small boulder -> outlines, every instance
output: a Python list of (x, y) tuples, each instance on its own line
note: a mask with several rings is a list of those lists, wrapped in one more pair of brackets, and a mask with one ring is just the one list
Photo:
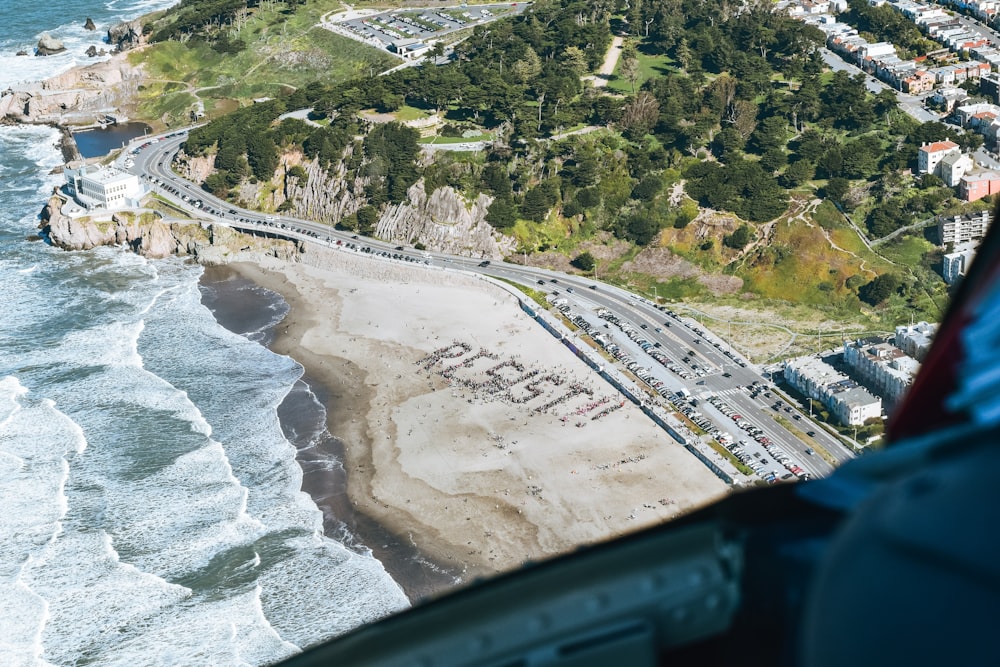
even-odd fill
[(98, 52), (96, 46), (92, 45), (86, 50), (85, 55), (89, 57), (94, 57), (98, 55)]
[(96, 26), (90, 17), (87, 17), (84, 25), (84, 29), (92, 31), (96, 30)]
[(57, 54), (67, 50), (64, 44), (60, 39), (53, 37), (47, 33), (44, 33), (39, 40), (37, 46), (36, 55), (41, 56), (45, 56)]
[(16, 54), (16, 56), (27, 56), (28, 54), (28, 52), (27, 51), (22, 49), (23, 50), (19, 50)]

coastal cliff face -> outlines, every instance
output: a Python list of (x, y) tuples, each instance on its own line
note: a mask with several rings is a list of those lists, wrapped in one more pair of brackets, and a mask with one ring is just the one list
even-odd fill
[(425, 192), (423, 179), (409, 188), (407, 201), (397, 205), (387, 207), (376, 225), (375, 234), (378, 238), (407, 243), (418, 242), (433, 250), (453, 254), (499, 259), (515, 250), (516, 241), (497, 232), (485, 219), (489, 207), (493, 200), (490, 196), (480, 193), (475, 200), (468, 202), (456, 191), (448, 186), (438, 188), (429, 194)]
[[(374, 235), (384, 241), (401, 244), (421, 244), (432, 251), (495, 259), (511, 254), (516, 248), (516, 239), (501, 234), (486, 221), (485, 217), (493, 198), (484, 194), (469, 202), (452, 187), (441, 187), (428, 194), (424, 188), (424, 181), (420, 180), (407, 191), (407, 201), (385, 208), (375, 227)], [(267, 211), (275, 211), (284, 204), (289, 215), (334, 225), (367, 204), (362, 180), (349, 178), (345, 163), (354, 147), (348, 147), (343, 160), (329, 171), (298, 153), (285, 154), (272, 182), (244, 182), (238, 187), (236, 198), (241, 205)], [(175, 167), (180, 174), (196, 182), (203, 182), (212, 172), (211, 158), (183, 158)], [(305, 179), (289, 174), (287, 170), (298, 165), (305, 173)]]
[(131, 212), (114, 213), (109, 221), (98, 221), (87, 218), (71, 218), (59, 212), (64, 200), (54, 195), (41, 211), (41, 227), (54, 246), (69, 250), (86, 250), (101, 246), (114, 246), (127, 247), (138, 254), (150, 258), (162, 258), (172, 255), (189, 256), (204, 264), (222, 264), (239, 261), (256, 261), (267, 255), (290, 261), (296, 261), (301, 250), (295, 242), (277, 238), (251, 236), (221, 225), (210, 224), (204, 227), (196, 222), (167, 222), (150, 213), (141, 215)]
[(32, 83), (19, 90), (10, 89), (0, 92), (0, 118), (20, 122), (56, 122), (91, 119), (101, 111), (126, 105), (133, 97), (142, 76), (141, 69), (130, 65), (122, 54), (106, 61), (72, 69), (62, 74), (39, 83)]

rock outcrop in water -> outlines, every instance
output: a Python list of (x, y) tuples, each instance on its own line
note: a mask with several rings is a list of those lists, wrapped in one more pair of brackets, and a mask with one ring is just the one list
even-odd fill
[(39, 40), (37, 45), (36, 52), (36, 56), (46, 56), (58, 54), (66, 50), (64, 43), (60, 39), (53, 37), (47, 33), (44, 33)]
[(68, 250), (86, 250), (101, 246), (114, 246), (127, 247), (138, 254), (150, 258), (163, 258), (173, 255), (190, 256), (203, 264), (221, 264), (240, 261), (256, 261), (267, 255), (295, 262), (302, 250), (297, 242), (272, 237), (247, 235), (224, 225), (208, 224), (204, 226), (197, 222), (166, 222), (154, 213), (119, 212), (112, 215), (110, 220), (95, 220), (86, 217), (71, 218), (60, 213), (64, 200), (55, 194), (42, 209), (40, 227), (53, 245)]
[(87, 17), (84, 25), (84, 29), (87, 30), (92, 31), (96, 30), (96, 26), (91, 18)]

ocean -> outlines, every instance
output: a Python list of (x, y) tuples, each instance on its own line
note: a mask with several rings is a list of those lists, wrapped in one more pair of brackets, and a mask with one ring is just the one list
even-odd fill
[[(56, 129), (38, 126), (0, 126), (0, 429), (0, 665), (262, 665), (408, 605), (403, 591), (365, 546), (324, 536), (322, 512), (305, 492), (295, 447), (321, 435), (322, 405), (312, 401), (314, 431), (299, 428), (290, 441), (278, 410), (293, 392), (303, 401), (302, 367), (293, 360), (265, 348), (269, 330), (286, 312), (278, 296), (244, 285), (252, 310), (236, 333), (219, 324), (199, 283), (203, 268), (180, 259), (150, 261), (112, 247), (72, 253), (50, 247), (36, 237), (39, 209), (61, 177), (49, 173), (62, 162)], [(58, 3), (23, 4), (0, 0), (6, 30), (0, 40), (0, 88), (54, 74), (88, 59), (81, 54), (111, 23), (173, 4), (169, 2), (74, 2), (71, 12)], [(12, 56), (18, 49), (32, 46), (43, 31), (64, 39), (71, 53), (45, 58)], [(81, 29), (89, 15), (99, 27), (97, 36)]]

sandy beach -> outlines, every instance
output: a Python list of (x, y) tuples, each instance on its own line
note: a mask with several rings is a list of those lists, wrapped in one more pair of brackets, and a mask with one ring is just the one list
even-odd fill
[[(291, 308), (270, 345), (277, 352), (289, 355), (304, 365), (307, 381), (328, 410), (327, 429), (339, 442), (328, 445), (344, 461), (341, 475), (306, 476), (303, 485), (326, 513), (349, 512), (347, 527), (361, 537), (413, 600), (434, 594), (446, 588), (666, 520), (723, 495), (727, 486), (529, 317), (508, 291), (468, 274), (431, 269), (310, 245), (298, 264), (266, 259), (261, 265), (239, 264), (227, 269), (283, 296)], [(346, 494), (333, 486), (346, 483)]]

